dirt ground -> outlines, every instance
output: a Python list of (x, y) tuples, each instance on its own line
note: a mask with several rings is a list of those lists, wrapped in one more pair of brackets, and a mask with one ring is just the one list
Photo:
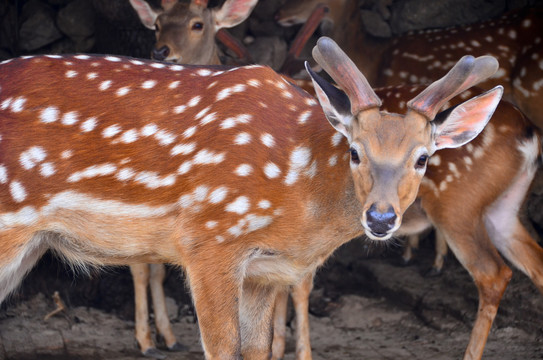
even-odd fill
[[(449, 254), (444, 273), (436, 278), (423, 275), (431, 266), (433, 255), (432, 242), (427, 238), (417, 256), (417, 261), (411, 266), (399, 266), (400, 247), (375, 248), (361, 240), (355, 240), (343, 246), (318, 274), (311, 298), (311, 336), (314, 359), (424, 359), (440, 360), (461, 358), (468, 340), (477, 305), (477, 291), (466, 271)], [(0, 359), (20, 360), (33, 359), (79, 359), (141, 359), (133, 335), (133, 308), (130, 276), (126, 269), (111, 270), (89, 277), (82, 275), (73, 277), (71, 272), (51, 257), (46, 257), (25, 281), (21, 290), (0, 311)], [(505, 294), (485, 350), (484, 359), (543, 359), (543, 297), (523, 274), (515, 270), (512, 281)], [(174, 330), (180, 341), (189, 347), (189, 352), (167, 353), (170, 360), (203, 359), (194, 313), (178, 272), (172, 268), (165, 283)], [(58, 290), (69, 309), (45, 321), (44, 316), (56, 308), (51, 295)], [(295, 359), (293, 320), (288, 335), (286, 360)]]

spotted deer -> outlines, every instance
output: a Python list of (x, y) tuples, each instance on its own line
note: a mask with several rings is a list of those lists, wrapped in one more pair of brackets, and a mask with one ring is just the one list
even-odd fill
[[(219, 50), (214, 38), (220, 34), (219, 30), (232, 27), (244, 21), (250, 14), (258, 0), (228, 0), (219, 8), (208, 8), (208, 1), (193, 0), (189, 3), (183, 3), (176, 0), (161, 0), (161, 9), (153, 9), (146, 0), (130, 0), (131, 5), (137, 13), (143, 25), (150, 29), (155, 31), (156, 43), (151, 52), (151, 58), (159, 60), (164, 60), (169, 62), (199, 65), (220, 65)], [(173, 333), (166, 309), (163, 285), (166, 270), (164, 264), (139, 264), (130, 266), (135, 288), (135, 304), (136, 314), (135, 318), (136, 338), (143, 354), (149, 357), (160, 358), (164, 356), (157, 350), (152, 338), (148, 322), (149, 318), (147, 296), (147, 286), (151, 289), (155, 320), (158, 332), (163, 336), (167, 347), (171, 351), (180, 351), (186, 348), (177, 341)], [(247, 58), (245, 51), (237, 52)]]
[[(405, 116), (379, 111), (381, 102), (358, 69), (331, 39), (323, 38), (314, 51), (314, 57), (344, 91), (333, 87), (310, 70), (319, 102), (265, 66), (227, 68), (208, 66), (186, 66), (112, 56), (81, 55), (23, 57), (0, 64), (0, 113), (1, 119), (0, 200), (0, 299), (5, 299), (48, 248), (75, 264), (95, 266), (146, 263), (170, 263), (184, 268), (194, 302), (206, 358), (267, 359), (271, 348), (272, 317), (276, 293), (285, 286), (295, 285), (315, 271), (338, 246), (363, 233), (380, 241), (387, 241), (400, 226), (404, 212), (415, 200), (430, 156), (439, 149), (462, 146), (477, 136), (488, 122), (503, 92), (499, 86), (438, 116), (438, 110), (453, 96), (489, 77), (498, 67), (493, 57), (463, 57), (449, 73), (414, 97)], [(487, 292), (489, 284), (483, 281), (479, 286)], [(499, 273), (510, 274), (504, 264)]]
[[(192, 0), (188, 3), (177, 0), (161, 0), (161, 9), (153, 9), (146, 0), (129, 0), (141, 20), (142, 24), (156, 33), (156, 42), (151, 52), (151, 57), (156, 60), (161, 60), (175, 63), (190, 64), (221, 64), (219, 56), (219, 49), (215, 42), (215, 36), (219, 35), (223, 40), (226, 35), (219, 30), (233, 27), (243, 22), (250, 14), (259, 0), (226, 0), (220, 7), (208, 8), (208, 0)], [(231, 36), (228, 41), (233, 41)]]
[[(429, 83), (433, 79), (440, 78), (465, 52), (475, 56), (492, 55), (498, 59), (500, 67), (496, 74), (480, 85), (486, 89), (501, 83), (504, 87), (504, 98), (515, 103), (534, 124), (543, 130), (543, 83), (543, 46), (542, 42), (543, 24), (540, 20), (543, 15), (543, 9), (521, 9), (504, 15), (498, 19), (485, 21), (477, 24), (440, 29), (417, 31), (387, 40), (380, 40), (361, 31), (363, 25), (358, 9), (358, 2), (350, 0), (299, 0), (287, 2), (277, 14), (278, 21), (283, 27), (304, 23), (309, 16), (311, 9), (321, 2), (329, 6), (329, 11), (325, 19), (323, 31), (336, 40), (375, 86)], [(441, 235), (436, 234), (436, 257), (431, 271), (435, 274), (441, 272), (448, 249), (446, 241)], [(418, 236), (409, 236), (403, 257), (406, 262), (412, 261), (412, 249), (418, 247)]]

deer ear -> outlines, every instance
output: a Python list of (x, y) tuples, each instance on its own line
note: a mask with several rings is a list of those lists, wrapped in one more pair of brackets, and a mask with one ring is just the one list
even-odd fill
[(222, 6), (218, 9), (213, 8), (212, 12), (212, 16), (214, 20), (216, 29), (217, 31), (222, 28), (230, 28), (235, 26), (247, 19), (259, 0), (226, 0)]
[(332, 126), (346, 137), (350, 143), (351, 139), (350, 132), (353, 116), (351, 113), (351, 104), (347, 95), (342, 91), (329, 83), (313, 71), (307, 62), (305, 62), (305, 67), (311, 78), (315, 89), (316, 94), (326, 117)]
[(143, 0), (128, 0), (137, 13), (143, 25), (149, 29), (155, 30), (155, 22), (160, 13), (156, 11), (151, 8), (147, 1)]
[(503, 86), (497, 86), (497, 87), (452, 108), (446, 110), (438, 114), (434, 121), (438, 122), (434, 129), (434, 138), (436, 150), (447, 148), (457, 148), (471, 141), (484, 129), (498, 105), (503, 93)]

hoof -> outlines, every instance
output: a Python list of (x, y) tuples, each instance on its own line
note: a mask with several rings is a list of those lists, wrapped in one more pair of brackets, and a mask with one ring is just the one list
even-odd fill
[(168, 347), (168, 350), (172, 352), (179, 352), (188, 351), (189, 349), (188, 347), (178, 342), (175, 342), (172, 346)]
[(155, 348), (148, 348), (148, 349), (142, 352), (142, 354), (146, 357), (157, 359), (164, 359), (167, 357), (164, 354)]
[(442, 272), (442, 269), (438, 269), (434, 267), (432, 267), (427, 271), (425, 272), (424, 276), (427, 277), (436, 277), (441, 276)]

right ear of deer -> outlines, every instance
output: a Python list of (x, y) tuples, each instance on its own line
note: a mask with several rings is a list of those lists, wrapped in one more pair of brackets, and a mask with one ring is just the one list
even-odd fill
[(350, 129), (353, 116), (350, 111), (351, 109), (351, 104), (347, 95), (342, 91), (329, 83), (313, 71), (309, 65), (309, 64), (306, 60), (305, 65), (306, 69), (312, 79), (316, 95), (322, 107), (326, 117), (332, 126), (346, 137), (351, 143)]
[(258, 2), (258, 0), (226, 0), (222, 6), (218, 9), (213, 9), (212, 14), (215, 21), (216, 30), (223, 28), (230, 28), (235, 26), (247, 19)]
[(151, 8), (148, 2), (144, 0), (129, 0), (131, 5), (137, 13), (141, 21), (144, 26), (151, 30), (155, 30), (155, 22), (160, 13)]
[(356, 116), (360, 111), (381, 106), (381, 101), (377, 96), (369, 84), (365, 77), (351, 60), (340, 48), (333, 40), (327, 37), (322, 37), (317, 41), (317, 45), (313, 49), (313, 56), (315, 60), (332, 78), (346, 93), (351, 103), (351, 113)]
[(496, 59), (490, 56), (475, 57), (467, 55), (460, 59), (450, 71), (443, 77), (433, 83), (407, 104), (408, 108), (422, 115), (431, 121), (436, 115), (447, 101), (462, 92), (486, 79), (494, 74), (498, 68), (498, 63)]

